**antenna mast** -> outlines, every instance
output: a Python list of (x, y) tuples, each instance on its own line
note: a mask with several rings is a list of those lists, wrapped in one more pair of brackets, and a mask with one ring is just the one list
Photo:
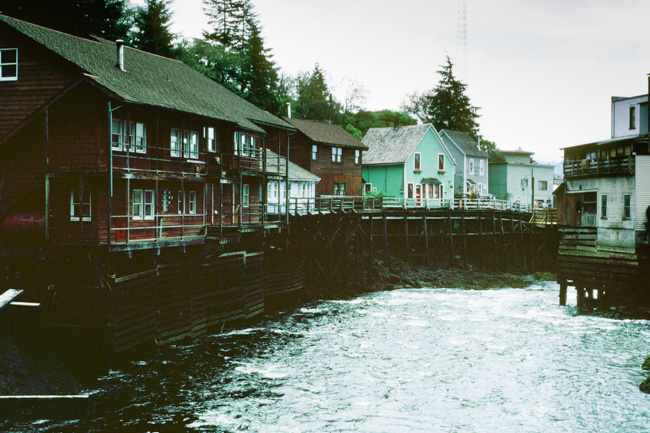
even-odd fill
[(467, 9), (466, 0), (459, 0), (458, 5), (457, 34), (456, 63), (457, 78), (464, 83), (468, 85), (468, 72), (467, 49)]

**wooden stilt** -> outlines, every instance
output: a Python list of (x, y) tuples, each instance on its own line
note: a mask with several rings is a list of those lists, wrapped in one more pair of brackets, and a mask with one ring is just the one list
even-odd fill
[(454, 265), (455, 257), (454, 245), (453, 236), (453, 230), (452, 213), (453, 212), (449, 211), (448, 224), (449, 235), (450, 255), (450, 259), (449, 266), (453, 266)]
[(517, 253), (517, 248), (515, 235), (514, 224), (514, 219), (512, 215), (510, 217), (510, 225), (511, 223), (510, 232), (511, 240), (513, 248), (513, 264), (516, 268), (519, 257)]
[(485, 268), (485, 257), (484, 259), (485, 254), (483, 253), (484, 249), (484, 238), (482, 224), (482, 212), (479, 211), (478, 216), (479, 238), (479, 246), (481, 253), (479, 254), (481, 266), (481, 269), (484, 270)]
[(410, 256), (409, 232), (408, 221), (408, 216), (409, 215), (405, 214), (404, 219), (405, 238), (406, 258), (407, 263), (409, 262)]
[(567, 296), (567, 286), (566, 282), (564, 282), (560, 284), (559, 303), (562, 306), (566, 306)]
[(527, 258), (525, 242), (524, 241), (523, 226), (523, 222), (520, 218), (519, 223), (520, 243), (522, 256), (523, 260), (524, 270), (527, 271), (528, 269), (528, 262)]
[(503, 224), (503, 215), (501, 215), (499, 219), (500, 221), (500, 230), (502, 242), (504, 259), (506, 270), (506, 272), (510, 272), (510, 268), (509, 257), (507, 249), (505, 234)]
[(423, 218), (423, 225), (425, 240), (425, 251), (426, 255), (427, 265), (430, 265), (430, 259), (429, 242), (428, 233), (427, 220), (425, 215)]
[(495, 267), (499, 266), (498, 265), (498, 246), (497, 239), (496, 220), (496, 212), (492, 214), (492, 230), (494, 247), (494, 251)]
[(386, 215), (383, 215), (384, 238), (384, 260), (387, 264), (388, 260), (388, 235), (387, 220)]

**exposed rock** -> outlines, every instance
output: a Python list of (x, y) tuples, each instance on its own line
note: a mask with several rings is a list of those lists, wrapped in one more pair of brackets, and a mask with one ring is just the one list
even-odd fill
[(648, 377), (644, 382), (643, 381), (639, 387), (639, 388), (642, 392), (650, 394), (650, 377)]

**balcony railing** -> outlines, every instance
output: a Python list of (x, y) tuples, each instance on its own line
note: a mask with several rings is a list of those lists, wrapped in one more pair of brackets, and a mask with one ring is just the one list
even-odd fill
[(623, 156), (621, 157), (589, 159), (575, 160), (565, 160), (563, 166), (565, 178), (584, 176), (613, 175), (615, 174), (622, 175), (630, 175), (634, 174), (634, 156)]

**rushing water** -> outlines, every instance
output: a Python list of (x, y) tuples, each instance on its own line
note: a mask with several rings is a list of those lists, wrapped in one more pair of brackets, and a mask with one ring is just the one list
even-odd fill
[(166, 432), (503, 432), (650, 432), (650, 397), (637, 389), (645, 376), (639, 365), (650, 351), (648, 322), (641, 320), (619, 320), (576, 314), (575, 306), (558, 307), (556, 283), (520, 289), (469, 291), (454, 289), (407, 289), (375, 293), (350, 300), (321, 302), (270, 318), (253, 328), (203, 338), (193, 344), (167, 348), (153, 360), (135, 362), (102, 378), (96, 390), (97, 399), (87, 424), (42, 422), (33, 427), (44, 431), (77, 431), (84, 427), (91, 431)]

